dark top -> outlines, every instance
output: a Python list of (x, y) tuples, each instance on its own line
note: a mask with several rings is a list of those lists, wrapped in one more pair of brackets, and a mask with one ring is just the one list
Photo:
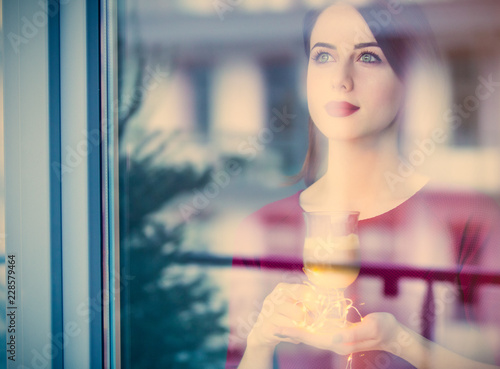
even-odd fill
[[(380, 215), (359, 221), (359, 236), (361, 248), (361, 271), (357, 281), (345, 291), (363, 316), (372, 312), (390, 312), (402, 323), (428, 338), (464, 355), (473, 355), (476, 348), (466, 342), (471, 336), (470, 327), (482, 337), (492, 334), (495, 339), (485, 340), (479, 347), (492, 346), (489, 350), (498, 357), (489, 358), (482, 355), (478, 360), (495, 360), (499, 363), (498, 351), (500, 339), (500, 317), (497, 307), (500, 303), (500, 209), (490, 197), (474, 192), (436, 190), (427, 185), (413, 196), (395, 208)], [(232, 283), (230, 301), (230, 324), (231, 330), (226, 368), (236, 368), (244, 350), (246, 337), (262, 308), (262, 301), (279, 282), (300, 283), (305, 279), (302, 269), (302, 253), (305, 229), (298, 193), (265, 206), (247, 218), (237, 232), (232, 272)], [(325, 368), (346, 368), (346, 357), (300, 344), (279, 343), (276, 352), (276, 366), (282, 369)], [(413, 368), (407, 362), (382, 350), (354, 354), (353, 368)]]

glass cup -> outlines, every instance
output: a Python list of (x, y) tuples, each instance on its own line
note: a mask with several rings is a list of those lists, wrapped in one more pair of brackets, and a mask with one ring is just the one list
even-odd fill
[(358, 222), (359, 212), (351, 211), (338, 211), (334, 212), (303, 212), (306, 225), (306, 232), (303, 255), (304, 266), (303, 270), (308, 278), (306, 284), (311, 285), (313, 292), (304, 303), (311, 319), (305, 325), (310, 331), (318, 331), (346, 326), (347, 320), (347, 313), (353, 302), (343, 296), (345, 289), (354, 282), (360, 271), (360, 251), (358, 233)]

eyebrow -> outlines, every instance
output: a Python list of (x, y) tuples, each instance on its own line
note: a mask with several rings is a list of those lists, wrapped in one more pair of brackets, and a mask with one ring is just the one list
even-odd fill
[[(354, 49), (358, 49), (366, 47), (380, 47), (378, 43), (376, 42), (368, 42), (366, 43), (361, 43), (354, 45)], [(327, 43), (319, 42), (318, 41), (311, 49), (311, 50), (317, 47), (322, 47), (329, 48), (335, 50), (338, 48), (335, 45)]]

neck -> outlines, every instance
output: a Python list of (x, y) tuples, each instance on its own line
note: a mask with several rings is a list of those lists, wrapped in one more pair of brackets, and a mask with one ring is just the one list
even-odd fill
[(399, 163), (397, 145), (396, 132), (392, 132), (375, 139), (371, 138), (365, 138), (349, 141), (329, 140), (328, 149), (328, 163), (327, 170), (321, 181), (330, 189), (329, 193), (340, 199), (355, 201), (366, 201), (370, 199), (374, 201), (395, 196), (387, 182), (385, 175), (388, 172), (397, 173), (397, 168)]

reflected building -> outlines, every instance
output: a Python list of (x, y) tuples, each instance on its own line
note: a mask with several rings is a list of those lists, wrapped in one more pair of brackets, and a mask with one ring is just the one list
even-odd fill
[[(329, 3), (321, 0), (227, 1), (176, 1), (164, 2), (149, 0), (130, 6), (124, 21), (130, 23), (124, 30), (125, 49), (131, 58), (138, 58), (136, 49), (153, 64), (166, 66), (168, 76), (162, 79), (159, 88), (150, 91), (144, 103), (146, 108), (135, 119), (136, 124), (146, 129), (167, 132), (182, 131), (219, 163), (234, 159), (245, 162), (245, 173), (236, 177), (202, 212), (200, 219), (190, 223), (185, 248), (217, 255), (232, 255), (234, 248), (230, 235), (245, 215), (276, 199), (285, 197), (297, 191), (301, 184), (286, 188), (279, 186), (300, 170), (307, 147), (307, 104), (305, 90), (305, 75), (307, 64), (303, 48), (302, 21), (307, 9)], [(464, 0), (436, 1), (420, 1), (432, 27), (442, 55), (442, 62), (416, 71), (411, 86), (413, 104), (407, 111), (408, 121), (401, 136), (401, 147), (406, 166), (425, 173), (450, 187), (472, 187), (497, 198), (500, 185), (500, 50), (498, 46), (500, 38), (500, 2), (493, 0), (468, 1)], [(254, 227), (249, 238), (239, 244), (238, 255), (258, 256), (271, 247), (262, 240), (273, 239), (273, 250), (285, 249), (297, 240), (292, 229), (274, 227), (271, 236)], [(413, 281), (419, 290), (418, 296), (404, 284), (396, 311), (402, 311), (417, 303), (431, 291), (421, 280)], [(394, 234), (370, 229), (367, 236), (376, 247), (372, 259), (383, 262), (389, 258), (383, 254)], [(240, 309), (245, 314), (255, 307), (244, 295), (263, 293), (262, 286), (270, 281), (240, 289)], [(435, 238), (436, 232), (422, 232), (414, 225), (413, 242), (429, 246), (449, 241)], [(432, 251), (415, 250), (414, 260), (431, 267), (445, 267), (431, 264)], [(276, 111), (293, 115), (288, 124), (278, 130), (272, 125), (277, 116)], [(363, 286), (368, 290), (384, 289), (383, 283), (373, 278)], [(243, 270), (236, 278), (242, 286), (256, 271)], [(436, 320), (435, 328), (439, 332), (445, 319), (455, 319), (451, 310)], [(436, 295), (447, 293), (448, 286), (441, 284), (435, 288)], [(402, 245), (410, 233), (405, 230), (398, 240)], [(278, 282), (281, 274), (260, 277)], [(213, 278), (224, 285), (224, 271)], [(271, 229), (273, 216), (261, 222)], [(372, 307), (385, 301), (368, 301)], [(400, 1), (400, 8), (403, 12), (406, 1)], [(441, 255), (441, 260), (449, 260), (448, 255)], [(197, 160), (205, 160), (202, 154)]]
[[(137, 35), (126, 35), (127, 49), (133, 51), (138, 42), (142, 54), (147, 55), (151, 62), (171, 66), (171, 76), (162, 82), (171, 85), (165, 90), (157, 89), (150, 95), (165, 94), (155, 99), (155, 105), (141, 124), (149, 125), (155, 129), (171, 130), (175, 127), (186, 130), (222, 157), (240, 157), (244, 160), (263, 158), (280, 173), (290, 175), (299, 171), (307, 146), (307, 105), (305, 93), (305, 75), (306, 63), (302, 42), (302, 18), (309, 8), (329, 3), (325, 1), (276, 0), (269, 2), (254, 1), (158, 2), (152, 0), (130, 7), (127, 32), (137, 32)], [(442, 52), (444, 64), (436, 70), (422, 70), (414, 84), (415, 101), (422, 101), (410, 111), (410, 123), (405, 129), (402, 146), (407, 155), (420, 147), (414, 141), (432, 137), (432, 131), (438, 128), (445, 132), (446, 140), (437, 144), (431, 160), (415, 160), (414, 166), (439, 180), (456, 184), (468, 185), (490, 192), (498, 188), (500, 177), (498, 146), (500, 139), (498, 82), (500, 74), (500, 55), (497, 45), (500, 33), (500, 23), (497, 18), (499, 3), (491, 0), (473, 1), (421, 1)], [(274, 109), (284, 109), (295, 115), (291, 125), (271, 136), (262, 132), (270, 127)], [(474, 176), (451, 175), (440, 170), (443, 166), (459, 168), (464, 161), (480, 165)], [(404, 11), (405, 1), (400, 1), (400, 10)]]

